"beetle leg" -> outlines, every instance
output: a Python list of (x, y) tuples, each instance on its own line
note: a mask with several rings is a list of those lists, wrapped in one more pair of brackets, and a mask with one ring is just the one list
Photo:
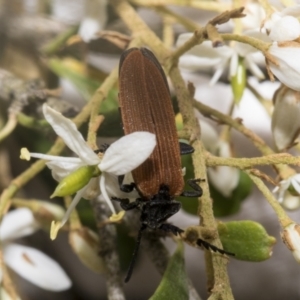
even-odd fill
[(129, 199), (125, 198), (121, 199), (123, 198), (112, 197), (111, 199), (120, 203), (121, 208), (126, 211), (129, 210), (136, 208), (139, 204), (139, 202), (138, 201), (130, 202)]
[(198, 183), (201, 182), (205, 181), (206, 180), (198, 179), (190, 179), (187, 181), (190, 186), (195, 190), (193, 191), (183, 191), (181, 195), (179, 196), (194, 197), (198, 197), (202, 196), (203, 191), (202, 190)]
[(188, 144), (181, 142), (179, 142), (180, 152), (181, 156), (182, 155), (190, 154), (194, 152), (194, 148)]
[(123, 182), (125, 175), (120, 175), (118, 176), (118, 180), (119, 186), (121, 191), (128, 193), (132, 192), (135, 187), (136, 187), (135, 183), (131, 182), (133, 183), (127, 184), (123, 184)]
[(173, 225), (168, 223), (163, 223), (159, 228), (159, 229), (168, 233), (170, 232), (177, 236), (178, 235), (179, 235), (185, 231), (181, 229), (176, 226)]
[(230, 252), (228, 252), (213, 245), (201, 239), (197, 239), (196, 243), (197, 243), (198, 246), (206, 248), (207, 250), (211, 250), (215, 252), (218, 252), (222, 254), (226, 254), (231, 256), (235, 256), (235, 254)]

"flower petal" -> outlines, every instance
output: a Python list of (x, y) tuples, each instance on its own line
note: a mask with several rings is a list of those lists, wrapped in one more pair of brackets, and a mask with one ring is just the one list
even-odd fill
[(0, 228), (0, 240), (3, 241), (11, 239), (15, 239), (20, 237), (29, 235), (33, 233), (38, 229), (38, 225), (31, 211), (27, 208), (20, 208), (9, 212), (5, 215), (2, 221)]
[(80, 157), (80, 159), (89, 165), (97, 165), (100, 160), (94, 152), (88, 145), (81, 134), (77, 129), (75, 125), (72, 121), (65, 117), (60, 113), (54, 110), (45, 104), (43, 106), (43, 111), (45, 118), (52, 127), (56, 134), (61, 137), (69, 148)]
[(276, 65), (269, 61), (269, 66), (273, 74), (284, 84), (294, 90), (300, 91), (300, 59), (294, 59), (300, 57), (300, 44), (292, 42), (289, 42), (289, 45), (280, 45), (276, 42), (274, 42), (269, 49), (269, 53), (277, 60), (278, 64)]
[(296, 17), (299, 17), (300, 13), (300, 4), (296, 4), (298, 5), (290, 6), (285, 8), (280, 12), (279, 13), (280, 16), (284, 16), (288, 15)]
[(154, 134), (147, 132), (135, 132), (121, 138), (112, 144), (110, 146), (106, 151), (101, 162), (98, 167), (102, 171), (108, 172), (117, 175), (123, 175), (131, 171), (137, 167), (147, 159), (150, 155), (154, 149), (156, 145), (156, 138)]
[(219, 137), (216, 131), (211, 124), (207, 122), (203, 119), (198, 119), (200, 123), (201, 131), (201, 140), (203, 143), (207, 151), (211, 152), (213, 154), (217, 154), (219, 146)]
[(292, 16), (285, 16), (274, 22), (274, 23), (271, 29), (269, 36), (273, 41), (283, 42), (284, 41), (291, 41), (299, 37), (300, 33), (300, 24), (297, 18), (296, 18)]
[(76, 162), (58, 161), (50, 161), (46, 163), (47, 167), (52, 171), (52, 176), (55, 180), (59, 181), (80, 167), (85, 165), (79, 158), (78, 160), (80, 161)]
[(300, 194), (300, 185), (298, 181), (293, 178), (292, 177), (291, 184), (292, 186), (298, 194), (299, 196)]
[(246, 67), (250, 70), (252, 74), (258, 78), (259, 80), (263, 80), (265, 77), (264, 73), (261, 70), (257, 65), (253, 59), (251, 54), (249, 54), (249, 55), (245, 57), (245, 63)]
[(208, 173), (211, 184), (223, 195), (227, 197), (231, 196), (233, 190), (237, 187), (239, 180), (239, 170), (235, 168), (224, 166), (219, 166), (215, 168), (208, 168)]
[(112, 212), (113, 215), (117, 214), (116, 213), (115, 209), (110, 198), (107, 193), (106, 189), (105, 180), (105, 173), (103, 173), (100, 177), (100, 189), (103, 197), (109, 207)]
[(290, 224), (284, 228), (284, 230), (282, 233), (282, 239), (285, 244), (288, 248), (290, 250), (291, 250), (294, 257), (297, 262), (300, 263), (300, 225), (299, 225), (295, 223), (292, 223)]
[(221, 63), (223, 64), (219, 64), (216, 69), (215, 72), (212, 77), (209, 83), (209, 86), (214, 86), (216, 83), (220, 78), (223, 73), (226, 66), (226, 63)]
[[(205, 58), (214, 59), (214, 58), (229, 59), (232, 54), (234, 51), (231, 47), (224, 45), (226, 46), (218, 47), (216, 48), (212, 46), (212, 42), (210, 41), (204, 41), (202, 44), (194, 46), (193, 48), (186, 52), (183, 56), (187, 54)], [(176, 47), (178, 47), (182, 45), (193, 36), (193, 33), (186, 33), (179, 35), (179, 36), (176, 43)]]
[(291, 195), (287, 190), (284, 196), (283, 202), (280, 204), (286, 209), (292, 211), (299, 209), (300, 205), (300, 200), (299, 196), (295, 196)]
[(232, 77), (236, 75), (238, 66), (239, 58), (237, 53), (233, 53), (233, 54), (230, 59), (229, 70), (229, 76)]
[(15, 297), (12, 299), (12, 298), (7, 292), (4, 287), (0, 286), (0, 299), (2, 300), (21, 300), (21, 299), (18, 295), (15, 299)]
[(221, 63), (222, 59), (218, 57), (217, 58), (213, 58), (201, 57), (189, 54), (184, 54), (186, 55), (181, 56), (179, 60), (179, 67), (190, 71), (205, 70), (209, 70), (213, 67)]
[(73, 199), (61, 221), (55, 222), (54, 220), (51, 224), (50, 234), (50, 238), (53, 240), (56, 239), (59, 229), (63, 227), (65, 225), (76, 206), (79, 202), (86, 191), (89, 187), (89, 182), (88, 184), (78, 191)]
[(300, 112), (299, 93), (286, 87), (282, 87), (278, 89), (274, 96), (274, 101), (275, 105), (272, 117), (272, 132), (273, 136), (276, 146), (279, 150), (285, 149), (293, 144), (295, 140), (299, 134), (300, 130)]
[(84, 42), (88, 43), (89, 42), (97, 35), (95, 35), (101, 28), (101, 27), (98, 20), (93, 18), (87, 17), (81, 22), (79, 30), (79, 34)]
[(9, 267), (21, 276), (30, 282), (43, 289), (53, 291), (62, 291), (70, 288), (71, 284), (71, 281), (65, 272), (56, 261), (47, 256), (39, 250), (33, 248), (15, 244), (9, 244), (4, 247), (3, 252), (4, 260), (7, 266)]
[[(116, 175), (109, 173), (105, 173), (105, 186), (107, 193), (109, 197), (124, 198), (138, 198), (139, 196), (138, 192), (134, 189), (132, 192), (128, 193), (121, 191), (119, 183)], [(134, 182), (131, 173), (127, 173), (123, 181), (123, 184), (129, 184)]]

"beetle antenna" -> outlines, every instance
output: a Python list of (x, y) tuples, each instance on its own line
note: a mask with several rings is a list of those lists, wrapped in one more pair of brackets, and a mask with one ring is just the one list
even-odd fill
[(133, 251), (133, 256), (128, 269), (127, 274), (124, 281), (125, 281), (126, 284), (130, 279), (133, 271), (133, 267), (134, 267), (138, 252), (142, 236), (142, 232), (147, 228), (147, 225), (143, 223), (139, 230), (137, 240), (135, 246), (134, 253)]

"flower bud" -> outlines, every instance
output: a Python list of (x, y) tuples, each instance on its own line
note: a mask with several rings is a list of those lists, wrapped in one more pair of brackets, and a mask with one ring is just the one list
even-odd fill
[(286, 209), (291, 211), (295, 211), (295, 210), (299, 209), (300, 205), (300, 199), (299, 195), (294, 195), (294, 194), (289, 192), (289, 190), (287, 190), (284, 195), (283, 201), (282, 201), (281, 205)]
[[(219, 166), (208, 169), (208, 175), (210, 182), (222, 195), (226, 197), (230, 197), (233, 191), (237, 186), (239, 182), (239, 178), (240, 174), (238, 169), (226, 166)], [(231, 149), (229, 144), (223, 141), (220, 141), (219, 146), (219, 156), (224, 157), (231, 157)]]
[(234, 97), (234, 101), (237, 105), (239, 103), (243, 95), (246, 85), (246, 78), (247, 80), (246, 72), (246, 68), (244, 63), (244, 59), (242, 57), (238, 57), (238, 62), (235, 74), (231, 78), (231, 85)]
[(94, 232), (87, 228), (83, 228), (76, 230), (71, 231), (69, 235), (69, 241), (71, 246), (73, 250), (82, 262), (86, 266), (93, 271), (97, 273), (105, 273), (106, 268), (104, 263), (99, 254), (99, 238)]
[(300, 263), (300, 225), (293, 223), (284, 228), (284, 230), (281, 235), (283, 241), (290, 251), (292, 251), (292, 253), (297, 262)]
[(272, 117), (272, 130), (273, 136), (276, 146), (280, 150), (282, 150), (292, 146), (299, 133), (300, 127), (300, 92), (295, 91), (283, 86), (284, 87), (279, 88), (274, 95), (273, 101), (274, 103), (274, 109)]
[(98, 169), (96, 166), (82, 166), (61, 180), (54, 192), (51, 196), (50, 198), (57, 196), (64, 197), (62, 196), (72, 195), (82, 188), (87, 185), (91, 178), (94, 176)]
[(293, 41), (287, 42), (273, 42), (269, 49), (269, 54), (273, 58), (268, 60), (269, 68), (274, 75), (284, 84), (293, 90), (300, 91), (300, 61), (298, 58), (300, 55), (300, 43)]

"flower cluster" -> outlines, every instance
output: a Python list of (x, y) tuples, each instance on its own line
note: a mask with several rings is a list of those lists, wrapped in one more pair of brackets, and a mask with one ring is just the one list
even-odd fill
[[(300, 25), (299, 21), (295, 16), (300, 16), (300, 5), (285, 9), (280, 12), (273, 13), (270, 17), (266, 19), (264, 14), (260, 12), (262, 8), (250, 3), (252, 6), (244, 11), (250, 10), (250, 14), (243, 20), (244, 28), (243, 35), (249, 36), (270, 43), (267, 59), (267, 66), (272, 73), (283, 83), (292, 89), (299, 91), (300, 65), (299, 61), (294, 58), (299, 56), (300, 50), (300, 45), (298, 39), (300, 35)], [(213, 48), (211, 41), (206, 41), (199, 45), (195, 46), (180, 58), (179, 64), (183, 69), (196, 70), (214, 69), (215, 72), (210, 82), (211, 86), (215, 83), (229, 66), (229, 79), (232, 80), (237, 73), (238, 67), (238, 57), (243, 58), (243, 65), (254, 75), (259, 79), (264, 79), (264, 74), (257, 65), (264, 66), (264, 57), (261, 52), (249, 45), (237, 42), (218, 48)], [(177, 41), (177, 47), (182, 46), (194, 33), (185, 33), (180, 35)], [(256, 20), (253, 19), (253, 13), (255, 11)], [(251, 27), (248, 19), (252, 19)]]

